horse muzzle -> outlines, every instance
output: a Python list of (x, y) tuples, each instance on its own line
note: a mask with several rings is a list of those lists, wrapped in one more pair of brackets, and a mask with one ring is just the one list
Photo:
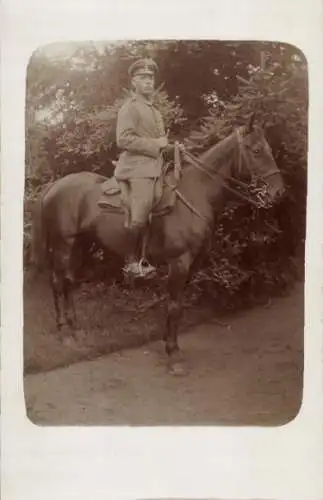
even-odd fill
[(267, 189), (266, 187), (267, 194), (271, 200), (272, 202), (276, 202), (282, 198), (284, 196), (285, 192), (285, 188), (284, 184), (283, 179), (280, 173), (277, 175), (270, 176), (270, 180), (266, 178)]
[(281, 200), (284, 196), (286, 192), (285, 187), (283, 186), (274, 186), (276, 187), (271, 187), (269, 190), (269, 195), (273, 202), (276, 202)]

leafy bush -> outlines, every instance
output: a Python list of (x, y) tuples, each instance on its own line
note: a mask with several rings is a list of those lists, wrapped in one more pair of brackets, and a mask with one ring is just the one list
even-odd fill
[[(231, 102), (225, 105), (215, 105), (203, 122), (201, 130), (193, 134), (188, 143), (192, 150), (200, 151), (211, 143), (227, 136), (237, 124), (245, 123), (250, 114), (255, 112), (260, 122), (265, 122), (267, 127), (266, 134), (278, 165), (282, 172), (287, 189), (287, 195), (281, 203), (268, 210), (257, 209), (240, 201), (232, 202), (218, 218), (210, 244), (210, 249), (194, 279), (194, 288), (198, 295), (222, 301), (227, 304), (254, 299), (284, 290), (294, 281), (296, 275), (295, 264), (295, 256), (303, 261), (304, 251), (306, 212), (307, 102), (307, 82), (303, 64), (295, 64), (288, 68), (288, 75), (284, 73), (276, 74), (275, 67), (255, 72), (249, 81), (242, 84), (238, 93)], [(273, 226), (282, 232), (278, 234), (272, 230)]]
[[(30, 139), (33, 133), (38, 135), (38, 149), (41, 160), (37, 162), (37, 168), (34, 174), (42, 184), (50, 178), (58, 178), (71, 173), (87, 170), (100, 173), (108, 176), (112, 175), (114, 167), (112, 161), (117, 159), (118, 152), (115, 135), (117, 114), (126, 97), (117, 100), (111, 105), (94, 114), (81, 113), (76, 117), (67, 115), (63, 121), (50, 127), (37, 125), (29, 134)], [(156, 101), (164, 118), (165, 126), (169, 128), (184, 121), (183, 112), (179, 105), (169, 99), (165, 92), (159, 92), (156, 97)]]

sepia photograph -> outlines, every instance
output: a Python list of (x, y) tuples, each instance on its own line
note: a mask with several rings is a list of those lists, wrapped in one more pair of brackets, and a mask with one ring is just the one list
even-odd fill
[(281, 426), (295, 419), (302, 405), (304, 318), (304, 271), (306, 228), (308, 130), (308, 71), (306, 58), (298, 47), (278, 41), (172, 40), (147, 40), (60, 42), (39, 46), (30, 59), (26, 73), (24, 231), (24, 329), (23, 333), (24, 391), (27, 417), (38, 426), (118, 425), (145, 426), (200, 425), (233, 426)]

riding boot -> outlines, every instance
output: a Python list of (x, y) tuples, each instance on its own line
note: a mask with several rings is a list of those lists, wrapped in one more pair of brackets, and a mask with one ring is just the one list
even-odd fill
[(144, 278), (145, 279), (153, 277), (156, 275), (156, 271), (154, 267), (149, 264), (141, 255), (141, 247), (143, 235), (143, 229), (140, 227), (128, 227), (127, 230), (127, 253), (126, 264), (124, 268), (123, 267), (123, 272), (128, 276)]

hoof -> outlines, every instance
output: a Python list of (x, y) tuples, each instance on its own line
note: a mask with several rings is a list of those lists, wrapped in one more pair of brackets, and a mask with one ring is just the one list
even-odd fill
[(73, 348), (75, 348), (77, 344), (77, 343), (74, 337), (69, 335), (70, 336), (67, 336), (62, 339), (62, 343), (64, 347)]
[(171, 363), (169, 366), (168, 373), (173, 376), (181, 377), (182, 376), (186, 376), (188, 373), (188, 371), (183, 362), (177, 362), (175, 363)]
[(75, 328), (73, 332), (73, 336), (76, 341), (80, 341), (82, 342), (86, 340), (86, 333), (83, 329), (79, 328)]
[(181, 352), (177, 352), (170, 355), (168, 362), (168, 373), (174, 376), (184, 376), (188, 374), (188, 372), (184, 356)]

